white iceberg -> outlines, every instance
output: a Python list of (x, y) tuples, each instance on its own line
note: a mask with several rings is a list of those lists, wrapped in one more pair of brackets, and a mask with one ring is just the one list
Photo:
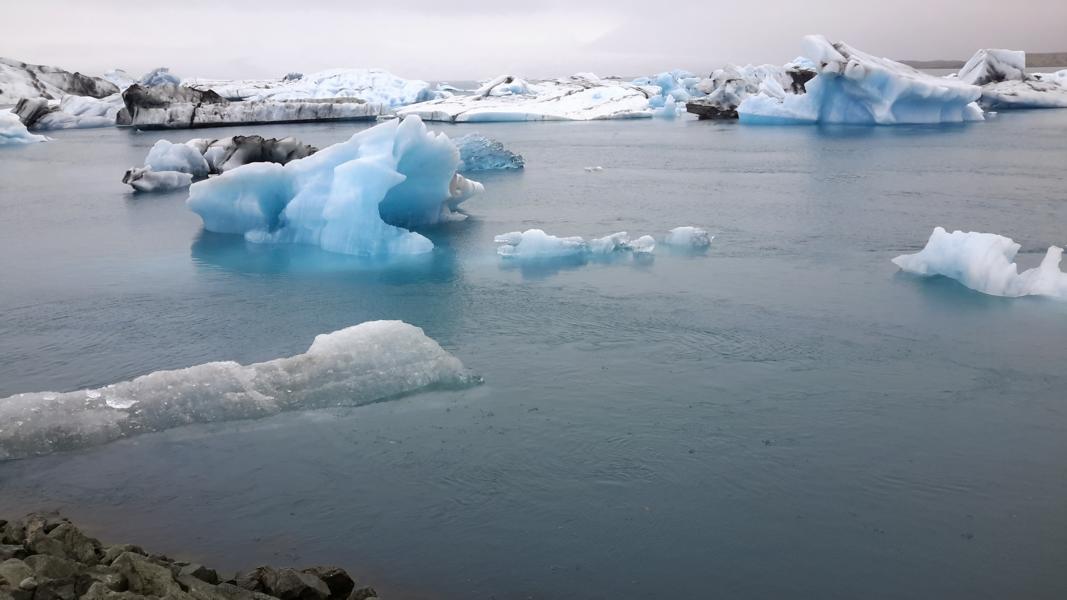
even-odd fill
[(179, 86), (182, 80), (174, 74), (170, 73), (169, 68), (163, 67), (159, 67), (145, 74), (138, 82), (141, 86), (154, 87), (170, 85)]
[(116, 93), (120, 90), (113, 84), (101, 78), (87, 76), (77, 72), (71, 73), (57, 67), (29, 64), (6, 58), (0, 58), (0, 106), (15, 105), (21, 98), (40, 98), (57, 100), (68, 94), (101, 98)]
[(12, 459), (99, 444), (144, 432), (159, 431), (188, 424), (261, 418), (282, 412), (340, 406), (358, 406), (434, 388), (453, 389), (477, 383), (479, 379), (419, 328), (400, 321), (372, 321), (316, 337), (305, 353), (244, 366), (232, 361), (212, 362), (175, 370), (159, 371), (101, 388), (59, 393), (26, 393), (0, 399), (0, 459)]
[(737, 108), (745, 99), (761, 92), (783, 101), (786, 94), (803, 94), (806, 90), (805, 84), (815, 76), (814, 66), (808, 60), (799, 58), (783, 66), (769, 65), (728, 66), (713, 72), (709, 78), (700, 81), (694, 87), (695, 91), (703, 95), (692, 100), (686, 104), (686, 110), (702, 119), (738, 119)]
[(683, 226), (671, 229), (668, 233), (664, 240), (665, 245), (681, 248), (696, 249), (701, 249), (709, 247), (715, 236), (710, 236), (708, 232), (704, 229), (692, 226)]
[(460, 153), (461, 163), (458, 171), (467, 172), (520, 169), (524, 168), (524, 160), (522, 156), (514, 153), (505, 148), (501, 142), (473, 132), (453, 140)]
[(951, 233), (940, 227), (936, 227), (922, 250), (915, 254), (898, 256), (891, 261), (906, 272), (924, 276), (942, 276), (954, 279), (970, 289), (994, 296), (1017, 297), (1033, 295), (1067, 299), (1067, 275), (1059, 267), (1063, 251), (1062, 247), (1050, 246), (1039, 266), (1019, 273), (1014, 259), (1021, 246), (1010, 238), (990, 233), (955, 231)]
[(126, 170), (122, 182), (132, 186), (135, 191), (147, 193), (156, 192), (163, 192), (186, 188), (192, 184), (193, 178), (192, 174), (175, 171), (155, 171), (148, 167), (134, 168)]
[(188, 207), (201, 216), (208, 231), (243, 235), (248, 241), (311, 244), (332, 252), (372, 256), (426, 253), (434, 247), (428, 238), (403, 228), (431, 225), (453, 218), (452, 213), (460, 202), (483, 188), (479, 183), (465, 179), (456, 172), (460, 162), (458, 150), (446, 135), (430, 133), (417, 117), (383, 123), (355, 134), (348, 141), (325, 148), (310, 156), (284, 164), (262, 163), (247, 164), (191, 186)]
[(30, 133), (16, 114), (5, 110), (0, 110), (0, 146), (9, 145), (26, 144), (47, 141), (46, 137)]
[(390, 108), (441, 98), (446, 95), (425, 81), (404, 79), (382, 69), (331, 69), (305, 75), (293, 73), (279, 79), (245, 80), (186, 79), (183, 85), (202, 90), (212, 90), (224, 98), (232, 100), (271, 101), (356, 99)]
[(1055, 74), (1027, 74), (1025, 70), (1026, 60), (1024, 52), (1001, 49), (981, 49), (968, 61), (958, 74), (958, 80), (981, 86), (980, 104), (986, 109), (993, 110), (1020, 108), (1067, 108), (1067, 89)]
[(606, 257), (618, 252), (632, 252), (638, 254), (649, 254), (655, 250), (655, 239), (647, 235), (631, 240), (627, 232), (620, 232), (587, 241), (579, 236), (559, 237), (548, 234), (540, 229), (530, 229), (522, 232), (517, 231), (496, 235), (493, 241), (498, 245), (497, 252), (501, 257), (523, 259), (547, 259), (592, 256)]
[(777, 89), (762, 91), (743, 100), (737, 110), (741, 122), (779, 124), (802, 123), (893, 124), (924, 124), (961, 122), (983, 120), (982, 111), (975, 102), (981, 95), (981, 88), (959, 80), (931, 76), (894, 61), (869, 55), (840, 42), (832, 43), (822, 36), (808, 36), (804, 38), (807, 57), (815, 64), (816, 76), (805, 84), (806, 94), (780, 94)]
[(292, 137), (277, 139), (252, 135), (221, 138), (195, 138), (179, 145), (165, 140), (156, 141), (145, 160), (144, 167), (135, 167), (126, 171), (123, 181), (141, 192), (166, 191), (190, 186), (193, 179), (200, 179), (255, 162), (266, 162), (283, 164), (309, 156), (317, 151), (315, 147), (304, 144)]
[(428, 121), (463, 122), (573, 120), (589, 120), (635, 118), (648, 118), (653, 116), (653, 110), (649, 105), (649, 99), (657, 95), (659, 89), (613, 79), (602, 79), (592, 74), (585, 73), (563, 78), (539, 81), (527, 81), (511, 76), (501, 76), (488, 82), (471, 95), (459, 95), (415, 104), (395, 110), (398, 115), (417, 115)]
[(211, 170), (202, 152), (192, 145), (180, 143), (176, 144), (162, 139), (156, 142), (150, 150), (145, 160), (145, 166), (154, 171), (174, 171), (191, 175), (194, 179), (207, 177)]

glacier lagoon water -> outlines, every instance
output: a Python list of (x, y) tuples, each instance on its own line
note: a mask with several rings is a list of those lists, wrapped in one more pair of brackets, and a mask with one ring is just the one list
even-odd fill
[[(140, 163), (155, 140), (239, 133), (291, 135), (318, 146), (345, 139), (360, 125), (330, 124), (142, 134), (113, 129), (54, 132), (53, 142), (0, 152), (0, 394), (95, 387), (154, 371), (225, 359), (255, 362), (304, 351), (315, 335), (371, 319), (401, 319), (417, 325), (485, 378), (485, 385), (463, 391), (433, 392), (359, 408), (286, 414), (260, 421), (191, 426), (74, 452), (0, 464), (0, 515), (56, 507), (103, 536), (229, 569), (271, 564), (335, 563), (355, 570), (391, 598), (901, 598), (1061, 598), (1067, 595), (1067, 439), (1066, 302), (986, 297), (945, 279), (923, 280), (898, 273), (890, 258), (922, 247), (934, 226), (1007, 234), (1021, 243), (1020, 266), (1034, 266), (1049, 244), (1067, 242), (1067, 187), (1063, 176), (1067, 111), (1004, 113), (986, 123), (947, 127), (848, 128), (768, 127), (677, 121), (432, 126), (456, 136), (479, 130), (526, 156), (525, 172), (479, 174), (488, 191), (463, 205), (472, 218), (426, 231), (438, 249), (427, 257), (375, 264), (306, 247), (249, 245), (237, 237), (207, 234), (184, 204), (185, 193), (134, 196), (119, 182), (124, 168)], [(704, 226), (717, 237), (705, 256), (658, 252), (648, 261), (508, 263), (495, 255), (494, 234), (537, 227), (556, 235), (657, 234), (687, 223)]]

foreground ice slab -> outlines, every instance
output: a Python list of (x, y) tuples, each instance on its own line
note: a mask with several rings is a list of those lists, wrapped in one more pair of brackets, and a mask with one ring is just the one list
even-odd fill
[(431, 225), (453, 218), (452, 213), (460, 202), (483, 189), (480, 184), (458, 176), (459, 152), (446, 135), (430, 133), (417, 117), (387, 122), (353, 135), (350, 140), (322, 149), (313, 155), (284, 165), (265, 163), (247, 164), (192, 186), (187, 206), (202, 217), (205, 229), (213, 232), (240, 234), (248, 241), (311, 244), (333, 252), (370, 256), (417, 254), (432, 251), (433, 245), (428, 238), (403, 228)]
[(48, 139), (43, 136), (30, 133), (15, 113), (0, 109), (0, 146), (26, 144), (46, 141)]
[(56, 67), (29, 64), (6, 58), (0, 58), (0, 106), (15, 105), (21, 98), (40, 98), (58, 100), (68, 94), (100, 98), (120, 92), (116, 86), (105, 79), (86, 76), (76, 72), (72, 73)]
[(1067, 299), (1067, 275), (1059, 267), (1063, 251), (1061, 247), (1051, 246), (1039, 266), (1019, 273), (1014, 260), (1020, 246), (1010, 238), (989, 233), (955, 231), (950, 234), (940, 227), (936, 227), (923, 250), (915, 254), (896, 257), (892, 261), (904, 271), (925, 276), (942, 276), (954, 279), (971, 289), (994, 296), (1017, 297), (1033, 295)]
[(524, 168), (524, 158), (520, 155), (507, 150), (501, 142), (473, 132), (453, 140), (460, 153), (461, 161), (459, 171), (467, 172), (520, 169)]
[(446, 95), (424, 81), (403, 79), (383, 69), (331, 69), (305, 75), (295, 72), (280, 79), (250, 80), (230, 80), (190, 79), (183, 82), (187, 86), (202, 90), (212, 90), (224, 98), (232, 100), (275, 101), (343, 99), (356, 99), (390, 108), (436, 99)]
[(659, 89), (613, 79), (602, 79), (592, 74), (578, 74), (570, 77), (540, 81), (527, 81), (510, 75), (502, 76), (488, 82), (472, 95), (450, 97), (411, 105), (397, 110), (397, 115), (417, 115), (427, 121), (469, 122), (614, 119), (627, 118), (647, 118), (653, 116), (653, 110), (649, 105), (649, 99), (658, 94)]
[(192, 174), (175, 171), (155, 171), (148, 167), (140, 168), (135, 167), (127, 170), (124, 175), (122, 182), (131, 186), (135, 191), (144, 193), (172, 191), (189, 187), (194, 179)]
[(816, 123), (880, 124), (928, 124), (972, 121), (984, 119), (981, 110), (975, 102), (981, 95), (980, 87), (958, 80), (930, 76), (895, 61), (866, 54), (840, 42), (832, 43), (822, 36), (806, 36), (805, 41), (806, 57), (813, 62), (817, 75), (805, 84), (806, 94), (782, 94), (765, 90), (742, 101), (737, 110), (741, 121), (747, 123), (791, 124)]
[(159, 431), (188, 424), (261, 418), (282, 412), (338, 406), (357, 406), (433, 388), (459, 388), (479, 382), (464, 367), (461, 361), (446, 351), (419, 328), (400, 321), (373, 321), (318, 336), (304, 354), (244, 366), (232, 361), (207, 363), (182, 369), (156, 372), (101, 388), (61, 393), (26, 393), (0, 399), (0, 459), (17, 458), (94, 445), (145, 432)]
[(972, 56), (958, 74), (958, 80), (981, 86), (980, 104), (987, 109), (996, 110), (1019, 108), (1067, 108), (1067, 87), (1055, 75), (1043, 74), (1027, 74), (1025, 70), (1026, 60), (1024, 52), (1000, 49), (982, 49)]

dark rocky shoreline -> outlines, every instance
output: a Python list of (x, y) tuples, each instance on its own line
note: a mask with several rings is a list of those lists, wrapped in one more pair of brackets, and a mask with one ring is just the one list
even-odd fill
[(332, 566), (317, 566), (299, 569), (262, 566), (227, 578), (200, 564), (183, 562), (147, 552), (138, 546), (126, 544), (106, 545), (84, 534), (68, 520), (57, 515), (35, 513), (17, 521), (0, 520), (0, 600), (224, 600), (376, 600), (378, 596), (373, 588), (360, 585), (343, 569)]

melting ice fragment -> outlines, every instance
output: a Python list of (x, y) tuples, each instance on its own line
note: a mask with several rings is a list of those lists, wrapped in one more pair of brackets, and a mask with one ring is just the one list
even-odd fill
[(525, 164), (523, 157), (506, 149), (501, 142), (473, 132), (453, 140), (460, 153), (461, 163), (458, 170), (462, 172), (470, 172), (495, 170), (523, 169)]
[(1033, 295), (1067, 299), (1067, 274), (1059, 269), (1063, 248), (1050, 245), (1040, 265), (1019, 273), (1014, 259), (1021, 246), (1010, 238), (990, 233), (955, 231), (951, 233), (940, 227), (936, 227), (924, 248), (916, 254), (898, 256), (891, 261), (906, 272), (924, 276), (943, 276), (955, 279), (970, 289), (994, 296), (1017, 297)]
[(459, 203), (482, 190), (482, 184), (465, 179), (456, 172), (460, 162), (458, 150), (446, 135), (430, 133), (417, 116), (381, 124), (353, 135), (349, 140), (321, 150), (311, 156), (285, 164), (257, 163), (242, 166), (211, 179), (193, 184), (187, 206), (201, 216), (208, 231), (243, 235), (248, 241), (311, 244), (332, 252), (370, 256), (426, 253), (434, 248), (428, 238), (404, 228), (432, 225), (450, 219)]
[(339, 406), (356, 406), (432, 388), (457, 388), (477, 383), (479, 379), (419, 328), (400, 321), (373, 321), (318, 336), (305, 353), (244, 366), (232, 361), (206, 363), (182, 369), (154, 372), (137, 378), (96, 389), (59, 393), (26, 393), (0, 399), (0, 460), (17, 458), (94, 445), (143, 432), (159, 431), (187, 424), (260, 418), (286, 411)]
[(711, 243), (714, 236), (710, 236), (706, 230), (692, 226), (682, 226), (670, 230), (664, 240), (664, 244), (682, 248), (700, 249), (707, 248)]

